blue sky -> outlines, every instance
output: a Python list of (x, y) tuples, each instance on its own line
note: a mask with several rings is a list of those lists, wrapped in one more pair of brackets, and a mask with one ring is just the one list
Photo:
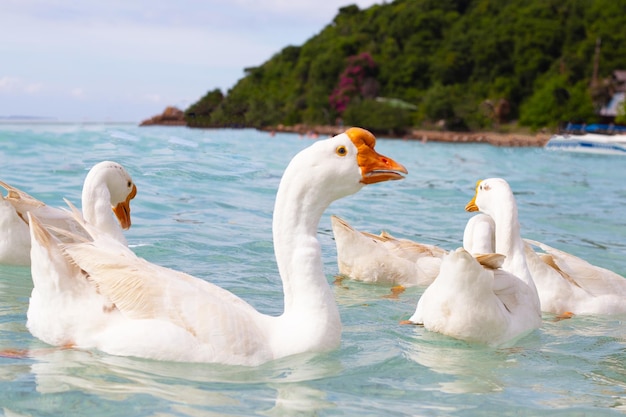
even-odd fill
[(340, 7), (352, 3), (364, 9), (382, 0), (184, 0), (165, 2), (138, 0), (77, 1), (73, 0), (2, 0), (0, 26), (0, 116), (23, 115), (55, 118), (64, 121), (126, 121), (137, 122), (160, 113), (170, 104), (184, 109), (211, 89), (218, 88), (225, 92), (242, 77), (244, 68), (260, 65), (287, 45), (301, 45), (331, 22)]

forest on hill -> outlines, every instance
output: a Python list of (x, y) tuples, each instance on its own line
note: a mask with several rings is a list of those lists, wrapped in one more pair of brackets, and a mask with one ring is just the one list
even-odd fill
[(197, 127), (247, 126), (252, 127), (304, 124), (315, 125), (357, 125), (381, 132), (399, 132), (412, 127), (436, 127), (454, 130), (494, 129), (512, 124), (533, 128), (552, 127), (564, 121), (594, 122), (598, 109), (610, 99), (611, 87), (607, 80), (614, 70), (626, 69), (626, 0), (397, 0), (361, 10), (356, 4), (343, 7), (329, 24), (301, 46), (287, 46), (261, 65), (245, 69), (245, 76), (225, 94), (218, 89), (211, 90), (184, 112), (187, 125)]

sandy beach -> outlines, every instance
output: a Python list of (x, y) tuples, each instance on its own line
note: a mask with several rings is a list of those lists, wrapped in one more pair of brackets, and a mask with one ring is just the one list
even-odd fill
[[(461, 132), (445, 131), (423, 130), (411, 130), (410, 132), (400, 137), (392, 135), (386, 135), (380, 134), (377, 136), (396, 138), (406, 140), (418, 140), (424, 142), (432, 141), (437, 142), (464, 143), (487, 143), (495, 146), (518, 147), (544, 147), (551, 135), (547, 133), (538, 133), (535, 135), (516, 133), (478, 132)], [(332, 136), (341, 133), (347, 129), (347, 126), (314, 125), (314, 126), (299, 124), (298, 125), (288, 126), (278, 125), (280, 126), (264, 128), (263, 130), (276, 133), (297, 133), (310, 136)]]

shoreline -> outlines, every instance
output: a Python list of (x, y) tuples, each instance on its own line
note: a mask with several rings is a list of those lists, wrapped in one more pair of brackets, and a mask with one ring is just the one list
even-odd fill
[[(385, 134), (377, 134), (377, 136), (394, 139), (417, 140), (425, 143), (430, 141), (434, 142), (455, 143), (486, 143), (494, 146), (513, 147), (544, 147), (550, 138), (551, 134), (539, 133), (534, 135), (521, 133), (500, 133), (491, 131), (483, 132), (462, 132), (418, 129), (413, 129), (403, 135)], [(314, 138), (320, 136), (333, 136), (344, 132), (350, 126), (297, 124), (290, 126), (280, 125), (257, 128), (257, 130), (268, 132), (272, 135), (276, 133), (296, 133)], [(139, 126), (161, 125), (166, 126), (185, 126), (190, 127), (185, 120), (183, 111), (171, 105), (161, 114), (141, 122)]]
[[(425, 143), (429, 141), (435, 142), (456, 143), (486, 143), (494, 146), (515, 147), (543, 147), (548, 141), (551, 135), (546, 133), (539, 133), (535, 135), (516, 133), (476, 132), (467, 132), (437, 131), (414, 129), (401, 136), (378, 134), (377, 137), (407, 140), (418, 140)], [(310, 125), (297, 124), (299, 125), (287, 126), (280, 125), (275, 127), (268, 127), (259, 129), (273, 133), (297, 133), (303, 135), (314, 136), (318, 135), (331, 136), (344, 132), (350, 126)]]

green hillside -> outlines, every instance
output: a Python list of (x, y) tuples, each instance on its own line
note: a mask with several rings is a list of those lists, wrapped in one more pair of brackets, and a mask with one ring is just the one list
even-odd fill
[(403, 130), (408, 127), (436, 126), (460, 130), (493, 128), (513, 122), (534, 128), (555, 126), (560, 121), (593, 121), (597, 108), (610, 98), (610, 87), (600, 82), (591, 89), (596, 43), (600, 41), (598, 80), (604, 79), (617, 69), (626, 69), (626, 0), (398, 0), (363, 10), (354, 5), (341, 8), (332, 22), (301, 46), (287, 46), (260, 66), (245, 69), (245, 76), (225, 94), (218, 90), (210, 91), (185, 111), (189, 126), (262, 126), (305, 124), (334, 124), (341, 121), (347, 125), (359, 125), (377, 131)]

